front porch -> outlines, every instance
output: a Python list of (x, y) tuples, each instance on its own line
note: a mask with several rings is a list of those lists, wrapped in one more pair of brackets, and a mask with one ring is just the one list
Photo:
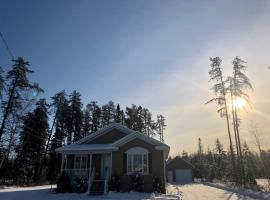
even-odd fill
[(62, 154), (61, 173), (66, 172), (73, 183), (78, 179), (82, 179), (88, 182), (88, 194), (105, 194), (108, 190), (108, 184), (111, 178), (112, 160), (112, 152), (105, 152), (103, 153), (99, 153), (77, 154), (71, 153), (73, 154)]

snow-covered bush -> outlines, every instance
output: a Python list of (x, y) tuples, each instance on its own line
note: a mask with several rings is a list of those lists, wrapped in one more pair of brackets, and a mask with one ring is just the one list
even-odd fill
[(165, 186), (161, 178), (159, 177), (154, 177), (153, 180), (153, 184), (152, 182), (153, 188), (153, 192), (163, 193), (167, 193), (165, 191)]

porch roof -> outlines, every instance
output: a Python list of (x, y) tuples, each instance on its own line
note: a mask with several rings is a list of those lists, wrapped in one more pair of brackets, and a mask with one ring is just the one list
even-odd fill
[(89, 153), (94, 152), (92, 153), (101, 152), (109, 152), (113, 151), (118, 150), (118, 147), (115, 147), (110, 144), (70, 144), (72, 145), (67, 145), (56, 149), (55, 151), (59, 153), (74, 154), (85, 153)]

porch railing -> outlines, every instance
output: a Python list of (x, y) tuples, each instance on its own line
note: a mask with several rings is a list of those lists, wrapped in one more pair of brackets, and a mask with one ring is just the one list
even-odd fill
[(87, 193), (90, 194), (91, 187), (95, 176), (95, 168), (93, 168), (91, 173), (91, 170), (90, 173), (88, 181), (88, 188)]
[(67, 173), (69, 176), (70, 177), (74, 178), (77, 177), (81, 177), (88, 178), (88, 176), (89, 168), (84, 168), (86, 169), (63, 169), (63, 171)]

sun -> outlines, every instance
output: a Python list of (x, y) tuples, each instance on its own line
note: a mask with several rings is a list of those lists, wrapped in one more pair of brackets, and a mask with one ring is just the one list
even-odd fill
[(243, 109), (244, 108), (246, 104), (246, 100), (242, 98), (238, 97), (237, 98), (233, 100), (233, 104), (234, 108), (239, 109)]

